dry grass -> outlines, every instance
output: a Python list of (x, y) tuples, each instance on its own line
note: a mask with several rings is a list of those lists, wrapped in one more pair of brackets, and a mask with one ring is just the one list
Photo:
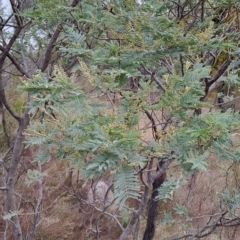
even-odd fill
[[(156, 232), (155, 239), (163, 240), (164, 239), (168, 239), (175, 236), (180, 236), (190, 232), (194, 232), (200, 229), (206, 225), (211, 216), (222, 211), (219, 208), (219, 193), (220, 193), (227, 188), (239, 188), (239, 179), (240, 177), (239, 164), (232, 165), (232, 163), (218, 161), (215, 157), (210, 157), (209, 162), (210, 166), (206, 171), (197, 173), (192, 176), (184, 186), (183, 186), (175, 193), (174, 200), (160, 206), (160, 210), (162, 213), (159, 220), (159, 224)], [(213, 240), (222, 239), (237, 240), (240, 233), (240, 229), (237, 227), (233, 227), (229, 228), (219, 228), (212, 234), (202, 239)], [(189, 210), (189, 216), (191, 219), (189, 222), (189, 229), (185, 229), (186, 218), (175, 215), (173, 209), (177, 203), (184, 206)], [(161, 218), (163, 218), (163, 212), (172, 212), (177, 222), (173, 224), (161, 224)], [(180, 227), (182, 223), (184, 227)], [(213, 220), (217, 217), (213, 218)]]
[[(62, 240), (67, 239), (85, 240), (95, 239), (95, 235), (91, 232), (91, 224), (94, 229), (94, 224), (99, 216), (99, 213), (91, 209), (86, 205), (81, 205), (77, 196), (86, 199), (87, 197), (87, 187), (84, 187), (84, 181), (79, 176), (77, 171), (71, 172), (67, 161), (58, 163), (54, 159), (44, 165), (43, 171), (47, 171), (48, 175), (44, 178), (43, 183), (42, 220), (36, 235), (35, 240), (45, 239), (52, 240), (58, 239)], [(101, 231), (101, 239), (117, 239), (119, 235), (116, 224), (110, 219), (105, 216), (99, 221), (99, 226), (102, 226)], [(19, 183), (19, 187), (23, 193), (27, 196), (27, 199), (35, 203), (38, 196), (38, 184), (32, 184), (29, 188), (23, 187), (25, 182)], [(21, 220), (24, 232), (27, 232), (30, 228), (31, 217), (24, 215)], [(21, 204), (25, 214), (33, 210), (26, 204)], [(36, 149), (35, 151), (31, 151), (31, 154), (37, 153)], [(113, 232), (113, 228), (117, 230)], [(86, 214), (87, 212), (91, 214)]]
[[(211, 215), (219, 211), (216, 203), (218, 202), (218, 193), (230, 186), (239, 186), (240, 174), (238, 164), (226, 171), (231, 166), (226, 162), (220, 162), (213, 157), (209, 159), (210, 165), (207, 171), (198, 173), (189, 179), (187, 184), (176, 192), (174, 200), (160, 205), (160, 214), (156, 231), (155, 240), (163, 240), (173, 236), (182, 235), (184, 231), (180, 224), (186, 220), (182, 217), (172, 214), (177, 220), (177, 224), (160, 224), (163, 217), (163, 213), (172, 211), (176, 203), (183, 205), (189, 209), (189, 214), (192, 219), (191, 223), (192, 225), (191, 229), (185, 231), (191, 232), (200, 228), (205, 225)], [(78, 199), (70, 195), (69, 174), (69, 167), (67, 162), (57, 163), (53, 160), (44, 166), (44, 170), (48, 170), (48, 175), (44, 180), (44, 194), (42, 214), (42, 220), (36, 235), (35, 240), (53, 240), (58, 239), (62, 240), (66, 239), (71, 240), (88, 240), (95, 239), (95, 235), (91, 231), (87, 229), (96, 219), (100, 213), (92, 211), (89, 217), (79, 210), (80, 205)], [(119, 229), (114, 222), (107, 217), (102, 217), (102, 230), (100, 239), (105, 240), (117, 240), (120, 233)], [(203, 239), (211, 240), (226, 239), (233, 240), (237, 240), (240, 233), (239, 228), (231, 228), (219, 229), (213, 234)], [(23, 193), (26, 200), (36, 203), (38, 195), (38, 184), (33, 184), (28, 187), (24, 184), (24, 174), (18, 181), (18, 189)], [(76, 171), (71, 177), (72, 184), (76, 187), (78, 182), (78, 187), (79, 193), (86, 196), (86, 189), (82, 187), (83, 181), (78, 179), (78, 175)], [(24, 214), (21, 218), (21, 222), (25, 233), (29, 230), (32, 217)], [(28, 213), (32, 211), (31, 205), (27, 202), (22, 201), (21, 208), (24, 209), (24, 213)], [(169, 174), (179, 174), (177, 167), (173, 167)], [(4, 232), (4, 222), (0, 221), (0, 231)], [(26, 169), (35, 165), (29, 162), (25, 164)], [(143, 220), (141, 226), (142, 233), (145, 225), (145, 220)], [(86, 206), (83, 210), (90, 211)], [(28, 151), (28, 159), (31, 159)]]

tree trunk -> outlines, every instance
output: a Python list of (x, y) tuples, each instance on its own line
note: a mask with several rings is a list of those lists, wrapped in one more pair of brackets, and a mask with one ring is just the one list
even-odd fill
[[(26, 112), (24, 116), (20, 121), (19, 124), (19, 128), (16, 136), (12, 154), (11, 163), (8, 170), (6, 186), (7, 186), (6, 199), (5, 204), (6, 202), (6, 213), (14, 212), (19, 210), (16, 204), (15, 193), (15, 186), (17, 178), (17, 170), (21, 154), (23, 149), (23, 145), (24, 137), (23, 132), (26, 128), (28, 124), (29, 120), (28, 114)], [(21, 240), (23, 239), (21, 226), (20, 221), (18, 215), (16, 215), (11, 218), (12, 228), (13, 228), (14, 240)]]
[[(153, 187), (151, 197), (149, 204), (147, 221), (145, 230), (143, 240), (153, 240), (155, 232), (156, 226), (156, 219), (158, 215), (159, 205), (159, 201), (156, 201), (155, 198), (158, 194), (158, 188), (162, 185), (165, 180), (166, 176), (166, 174), (164, 174), (157, 178), (155, 179), (152, 185)], [(158, 171), (158, 168), (157, 169)]]

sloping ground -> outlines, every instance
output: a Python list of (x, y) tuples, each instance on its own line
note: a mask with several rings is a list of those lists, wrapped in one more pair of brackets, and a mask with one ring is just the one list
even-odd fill
[[(181, 187), (175, 194), (174, 201), (170, 201), (166, 204), (162, 204), (160, 212), (162, 213), (159, 219), (159, 222), (155, 237), (156, 240), (168, 239), (186, 234), (196, 232), (203, 228), (207, 223), (215, 221), (219, 217), (219, 213), (223, 211), (220, 209), (219, 194), (226, 189), (240, 188), (240, 172), (239, 163), (230, 163), (218, 161), (214, 156), (209, 159), (210, 166), (206, 171), (200, 172), (193, 175), (184, 186)], [(203, 238), (211, 240), (222, 239), (235, 240), (239, 239), (240, 229), (237, 225), (234, 227), (219, 227), (210, 235)], [(186, 217), (177, 215), (173, 209), (176, 207), (176, 203), (186, 207), (189, 211), (189, 216), (190, 220), (188, 221), (189, 227), (186, 223)], [(164, 213), (168, 213), (170, 212), (174, 213), (171, 215), (176, 217), (176, 223), (172, 224), (161, 224), (161, 216), (163, 219)]]
[[(101, 221), (102, 228), (99, 239), (106, 240), (113, 240), (119, 238), (120, 230), (116, 223), (109, 217), (103, 216), (99, 220), (99, 212), (95, 211), (83, 204), (80, 204), (79, 198), (87, 199), (87, 189), (90, 183), (86, 185), (77, 171), (71, 172), (67, 162), (56, 163), (54, 159), (44, 166), (43, 172), (46, 171), (47, 175), (43, 180), (43, 193), (42, 220), (36, 234), (35, 240), (45, 239), (52, 240), (59, 239), (78, 240), (96, 239), (93, 231), (97, 220)], [(197, 173), (188, 180), (188, 182), (177, 191), (174, 196), (174, 201), (170, 201), (160, 204), (160, 213), (157, 230), (155, 236), (155, 240), (161, 240), (195, 231), (206, 225), (210, 218), (212, 216), (220, 211), (218, 204), (218, 193), (227, 187), (231, 189), (233, 187), (240, 188), (240, 172), (239, 163), (231, 164), (227, 162), (220, 162), (214, 157), (209, 158), (210, 166), (207, 171)], [(38, 183), (33, 183), (28, 187), (25, 182), (26, 174), (25, 169), (37, 167), (31, 161), (34, 156), (33, 151), (26, 151), (22, 160), (23, 164), (21, 169), (22, 173), (18, 182), (18, 188), (23, 194), (21, 206), (24, 211), (22, 214), (21, 220), (24, 232), (26, 232), (30, 229), (32, 218), (33, 217), (27, 214), (33, 210), (32, 203), (35, 204), (39, 196), (39, 188)], [(209, 240), (222, 239), (237, 240), (240, 233), (238, 226), (234, 227), (216, 229), (213, 235), (208, 236), (204, 238)], [(173, 210), (177, 203), (186, 207), (189, 211), (189, 216), (192, 220), (189, 223), (189, 229), (186, 229), (186, 218), (183, 216), (178, 216)], [(161, 224), (165, 213), (169, 213), (172, 212), (172, 216), (176, 218), (176, 223), (172, 224)], [(182, 173), (177, 164), (171, 167), (169, 175), (180, 176)], [(143, 233), (146, 221), (144, 217), (141, 222), (141, 233)], [(4, 232), (5, 225), (1, 218), (0, 227), (1, 234)], [(127, 218), (122, 218), (118, 217), (119, 221), (123, 224), (127, 222)], [(133, 201), (130, 203), (132, 208), (137, 203)], [(4, 209), (2, 203), (0, 208)], [(120, 215), (116, 212), (116, 216)], [(12, 239), (9, 235), (8, 239)]]
[[(42, 172), (47, 174), (43, 177), (42, 188), (42, 200), (41, 217), (42, 219), (37, 230), (34, 240), (62, 240), (67, 239), (80, 240), (95, 239), (94, 228), (94, 224), (97, 220), (100, 222), (101, 230), (101, 239), (111, 240), (112, 239), (117, 239), (120, 233), (115, 223), (110, 218), (103, 216), (100, 220), (99, 213), (90, 208), (87, 204), (80, 204), (80, 198), (87, 200), (87, 194), (90, 183), (86, 184), (80, 177), (80, 173), (77, 171), (71, 171), (68, 161), (57, 163), (54, 158), (50, 162), (43, 165)], [(38, 153), (37, 149), (32, 148), (31, 150), (26, 150), (22, 159), (22, 173), (17, 184), (17, 188), (22, 195), (21, 203), (20, 207), (23, 211), (21, 215), (21, 224), (23, 228), (24, 236), (30, 230), (33, 217), (30, 213), (32, 212), (40, 196), (40, 186), (37, 181), (27, 186), (26, 181), (27, 175), (25, 169), (37, 169), (36, 163), (32, 163), (34, 156)], [(5, 224), (1, 218), (0, 225), (1, 237), (5, 229)], [(12, 239), (10, 235), (6, 239)]]
[[(218, 204), (218, 193), (228, 187), (240, 187), (240, 172), (239, 165), (230, 166), (226, 162), (219, 167), (220, 163), (213, 156), (210, 160), (211, 166), (207, 171), (198, 173), (191, 177), (186, 184), (175, 193), (174, 200), (169, 202), (160, 204), (160, 213), (157, 230), (155, 236), (156, 240), (170, 239), (170, 237), (179, 236), (187, 233), (196, 231), (206, 225), (210, 218), (212, 216), (220, 211)], [(70, 176), (67, 175), (68, 163), (55, 164), (53, 160), (47, 165), (48, 175), (44, 182), (44, 194), (42, 220), (35, 239), (47, 239), (51, 240), (60, 239), (80, 239), (78, 240), (97, 239), (92, 231), (95, 225), (93, 224), (99, 219), (99, 212), (81, 204), (74, 194), (80, 197), (87, 198), (87, 190), (84, 186), (84, 182), (78, 179), (77, 172), (73, 173), (72, 178), (72, 186), (70, 183)], [(102, 227), (99, 239), (111, 240), (118, 239), (120, 230), (114, 221), (105, 215), (100, 221)], [(229, 228), (220, 228), (215, 231), (213, 235), (210, 235), (204, 238), (209, 240), (222, 239), (237, 240), (240, 233), (238, 226)], [(189, 229), (186, 229), (186, 218), (183, 216), (178, 216), (173, 210), (177, 203), (186, 207), (189, 211), (189, 216), (192, 220), (189, 221)], [(172, 224), (162, 224), (161, 222), (164, 217), (164, 213), (168, 213), (172, 211), (172, 216), (176, 218), (176, 223)], [(29, 228), (29, 224), (30, 218), (27, 216), (23, 218), (25, 231)], [(141, 232), (143, 232), (146, 221), (143, 217), (141, 224)], [(177, 167), (172, 167), (172, 174), (177, 174)], [(119, 218), (122, 223), (128, 220)], [(33, 194), (33, 186), (31, 186), (31, 194)], [(132, 207), (137, 203), (131, 202)], [(76, 192), (73, 191), (73, 186)]]
[[(47, 196), (44, 202), (45, 207), (50, 206), (44, 215), (43, 221), (37, 235), (40, 237), (35, 239), (95, 239), (91, 229), (95, 227), (90, 225), (95, 222), (100, 215), (86, 205), (80, 204), (79, 198), (87, 199), (87, 189), (84, 185), (83, 181), (79, 179), (78, 172), (66, 175), (66, 169), (69, 169), (66, 163), (61, 163), (61, 168), (53, 163), (51, 165), (49, 174), (50, 178), (47, 183), (48, 187)], [(105, 226), (101, 230), (101, 234), (104, 238), (102, 239), (117, 239), (119, 233), (112, 228), (117, 229), (113, 222), (111, 222), (107, 217), (101, 220)]]

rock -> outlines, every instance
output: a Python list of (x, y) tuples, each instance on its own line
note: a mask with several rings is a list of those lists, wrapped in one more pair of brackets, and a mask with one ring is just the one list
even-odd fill
[(114, 197), (113, 192), (110, 190), (108, 185), (103, 181), (99, 181), (91, 187), (88, 192), (88, 201), (92, 204), (97, 203), (95, 202), (102, 203), (103, 203), (104, 207), (108, 207), (109, 206), (113, 203)]

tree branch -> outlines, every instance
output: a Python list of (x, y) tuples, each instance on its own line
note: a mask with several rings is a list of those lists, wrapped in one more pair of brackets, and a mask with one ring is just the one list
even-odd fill
[(156, 75), (156, 70), (154, 71), (153, 72), (151, 76), (152, 80), (154, 80), (161, 89), (165, 92), (166, 90), (164, 86), (161, 82)]
[[(37, 203), (36, 207), (34, 211), (34, 219), (32, 225), (28, 234), (28, 239), (30, 240), (34, 239), (34, 236), (38, 227), (40, 222), (41, 222), (41, 217), (40, 212), (41, 214), (41, 209), (43, 197), (43, 181), (41, 178), (38, 183), (38, 190), (39, 194), (38, 196)], [(41, 174), (42, 172), (42, 168), (40, 163), (38, 161), (38, 170)]]
[(45, 54), (45, 58), (43, 62), (43, 64), (41, 68), (41, 71), (44, 72), (48, 66), (52, 56), (52, 52), (53, 50), (58, 37), (61, 32), (61, 26), (59, 25), (53, 34), (46, 50)]
[(14, 14), (18, 27), (21, 28), (22, 24), (22, 22), (21, 18), (18, 14), (18, 12), (19, 12), (14, 0), (10, 0), (10, 5), (11, 3), (12, 10)]
[(228, 59), (224, 61), (220, 67), (215, 75), (208, 81), (207, 82), (207, 86), (208, 88), (222, 76), (225, 72), (231, 63), (231, 60)]
[[(55, 46), (55, 44), (60, 33), (61, 33), (62, 26), (60, 23), (57, 28), (53, 34), (46, 50), (45, 54), (45, 58), (43, 62), (43, 64), (41, 68), (41, 71), (44, 72), (48, 66), (51, 60), (52, 54), (52, 52)], [(79, 2), (81, 0), (73, 0), (73, 3), (72, 1), (71, 7), (75, 7)]]
[[(19, 63), (13, 56), (9, 51), (7, 54), (7, 56), (9, 59), (14, 65), (20, 73), (21, 73), (28, 78), (30, 78), (29, 74), (21, 67)], [(2, 46), (0, 46), (0, 50), (3, 51), (6, 49)]]
[[(219, 222), (223, 217), (225, 215), (229, 212), (228, 211), (224, 211), (224, 213), (223, 211), (219, 217), (218, 217), (216, 221), (215, 220), (212, 224), (208, 224), (200, 229), (200, 230), (194, 233), (185, 234), (185, 235), (178, 237), (171, 238), (170, 240), (175, 240), (186, 239), (188, 237), (190, 238), (188, 239), (201, 238), (205, 237), (209, 235), (215, 230), (217, 226), (223, 226), (223, 224), (218, 224)], [(203, 234), (207, 229), (208, 229), (211, 228), (207, 233)]]
[(152, 173), (151, 178), (154, 180), (162, 176), (166, 171), (172, 162), (174, 162), (175, 158), (171, 157), (173, 158), (169, 158), (165, 160), (164, 161), (164, 162), (161, 167), (159, 167), (158, 171), (156, 173)]
[(156, 75), (157, 70), (156, 69), (152, 71), (152, 72), (148, 70), (145, 66), (142, 65), (142, 68), (143, 66), (145, 72), (148, 73), (145, 75), (151, 75), (151, 79), (156, 82), (159, 87), (165, 92), (166, 90), (164, 86), (161, 82)]
[(19, 28), (15, 30), (14, 33), (6, 47), (4, 49), (1, 55), (0, 56), (0, 63), (4, 61), (10, 50), (12, 46), (18, 37), (22, 29), (23, 28)]
[(6, 99), (5, 92), (5, 91), (2, 85), (2, 81), (0, 79), (0, 98), (3, 104), (8, 111), (12, 116), (14, 118), (19, 122), (21, 121), (21, 117), (11, 108)]

